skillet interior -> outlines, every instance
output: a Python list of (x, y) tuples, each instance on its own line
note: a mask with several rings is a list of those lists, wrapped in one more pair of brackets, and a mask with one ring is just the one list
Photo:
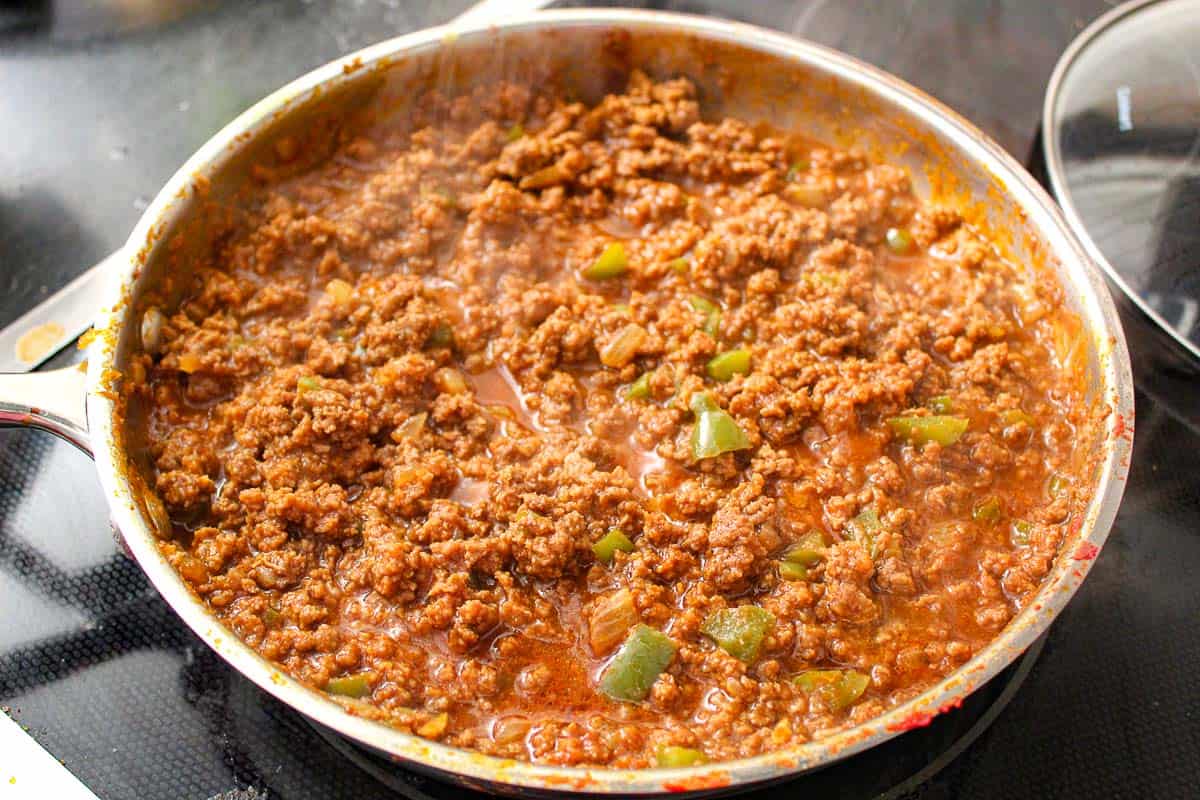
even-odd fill
[[(126, 315), (135, 322), (150, 303), (170, 307), (188, 281), (186, 266), (223, 226), (228, 209), (257, 186), (251, 174), (281, 136), (297, 136), (331, 144), (340, 129), (405, 112), (411, 99), (429, 88), (452, 91), (501, 76), (555, 87), (590, 101), (623, 86), (631, 68), (641, 68), (657, 78), (686, 74), (699, 87), (703, 104), (716, 112), (805, 131), (810, 137), (843, 147), (855, 147), (910, 170), (916, 192), (925, 200), (953, 206), (1003, 246), (1012, 261), (1057, 274), (1088, 333), (1089, 386), (1097, 409), (1126, 410), (1129, 389), (1122, 345), (1107, 298), (1067, 234), (1056, 228), (1057, 218), (1027, 211), (1031, 195), (1006, 191), (1004, 180), (963, 145), (971, 136), (943, 117), (941, 131), (930, 128), (930, 111), (895, 82), (865, 75), (850, 60), (746, 27), (645, 14), (579, 12), (542, 15), (504, 29), (455, 35), (437, 31), (389, 42), (318, 71), (259, 104), (215, 138), (164, 189), (129, 242), (137, 273), (128, 294), (121, 293), (101, 326), (100, 357), (93, 357), (93, 381), (110, 390), (129, 354), (141, 347), (136, 324), (120, 325)], [(336, 705), (279, 674), (213, 620), (158, 555), (143, 520), (160, 518), (160, 504), (144, 490), (145, 448), (137, 436), (142, 409), (126, 406), (95, 394), (91, 412), (101, 448), (109, 429), (115, 446), (97, 455), (102, 468), (115, 467), (105, 488), (123, 498), (126, 480), (134, 487), (128, 514), (118, 515), (123, 533), (157, 587), (210, 644), (255, 680), (312, 717), (407, 761), (491, 781), (592, 791), (664, 791), (672, 781), (667, 771), (589, 773), (584, 771), (514, 765), (425, 742), (349, 716)], [(1069, 540), (1038, 601), (991, 646), (946, 682), (913, 703), (910, 711), (934, 708), (976, 686), (1011, 660), (1055, 615), (1087, 568), (1069, 558), (1080, 542)], [(688, 776), (684, 788), (723, 788), (731, 784), (768, 779), (831, 761), (896, 733), (891, 714), (796, 752), (677, 772)], [(1099, 414), (1077, 449), (1079, 473), (1092, 472), (1097, 489), (1108, 487), (1117, 461), (1112, 419)], [(1076, 509), (1080, 536), (1101, 543), (1116, 503), (1098, 494), (1087, 509)], [(117, 373), (105, 370), (109, 357)]]

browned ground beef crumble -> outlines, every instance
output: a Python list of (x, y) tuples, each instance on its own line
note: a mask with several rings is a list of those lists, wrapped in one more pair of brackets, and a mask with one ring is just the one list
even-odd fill
[[(219, 241), (141, 361), (154, 485), (175, 524), (161, 549), (219, 618), (267, 658), (316, 689), (355, 675), (367, 694), (343, 701), (354, 711), (460, 747), (547, 764), (649, 767), (663, 744), (697, 748), (716, 761), (788, 747), (878, 715), (954, 671), (997, 634), (1035, 591), (1057, 555), (1081, 481), (1068, 467), (1072, 440), (1085, 415), (1059, 288), (1016, 269), (952, 211), (921, 206), (903, 170), (734, 119), (706, 119), (688, 80), (655, 83), (636, 73), (625, 92), (588, 107), (503, 83), (457, 98), (425, 97), (413, 122), (346, 136), (330, 160), (287, 174), (298, 146), (284, 139), (233, 233)], [(616, 702), (597, 690), (598, 678), (620, 640), (593, 647), (592, 612), (624, 588), (642, 623), (667, 634), (678, 650), (643, 702)], [(710, 612), (752, 602), (775, 617), (757, 658), (743, 663), (699, 630)], [(744, 430), (751, 447), (700, 461), (692, 458), (690, 397), (705, 390)], [(895, 434), (887, 419), (948, 401), (970, 426), (955, 444), (914, 444)], [(792, 680), (808, 669), (854, 669), (871, 678), (863, 696), (844, 710)], [(815, 529), (830, 546), (803, 581), (780, 578), (780, 554)], [(705, 375), (709, 358), (738, 346), (751, 351), (751, 370), (722, 383)], [(626, 249), (628, 272), (603, 282), (580, 275), (615, 241)], [(645, 332), (634, 352), (602, 362), (599, 356), (630, 323)], [(602, 564), (592, 544), (615, 527), (636, 545)], [(873, 545), (857, 534), (853, 519), (869, 508), (881, 521)], [(912, 232), (912, 251), (897, 256), (884, 243), (889, 227)], [(697, 295), (720, 307), (719, 325), (693, 304)], [(649, 397), (627, 397), (630, 384), (647, 374)], [(978, 512), (995, 497), (999, 514)]]

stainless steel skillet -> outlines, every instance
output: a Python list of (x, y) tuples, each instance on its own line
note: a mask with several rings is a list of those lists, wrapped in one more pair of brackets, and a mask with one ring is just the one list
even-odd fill
[[(1133, 388), (1123, 336), (1104, 281), (1047, 196), (1013, 160), (967, 121), (893, 77), (827, 49), (746, 25), (670, 14), (611, 10), (541, 12), (488, 27), (443, 27), (391, 40), (319, 68), (260, 102), (211, 139), (167, 183), (136, 226), (98, 313), (87, 369), (0, 378), (0, 424), (46, 428), (91, 451), (117, 527), (152, 583), (195, 633), (256, 684), (312, 719), (407, 766), (476, 787), (512, 793), (596, 792), (641, 795), (683, 790), (725, 792), (815, 769), (927, 722), (1006, 666), (1047, 628), (1079, 586), (1109, 531), (1123, 491), (1132, 442)], [(137, 411), (124, 406), (119, 387), (130, 356), (141, 348), (143, 298), (186, 264), (189, 248), (205, 246), (206, 206), (232, 199), (247, 185), (249, 168), (282, 136), (313, 128), (368, 106), (399, 115), (421, 90), (433, 87), (452, 90), (502, 74), (522, 80), (552, 81), (589, 98), (614, 87), (635, 66), (656, 75), (686, 74), (698, 83), (708, 106), (843, 145), (853, 144), (911, 169), (919, 195), (960, 206), (973, 222), (1003, 233), (1013, 262), (1056, 275), (1085, 333), (1091, 402), (1098, 410), (1096, 429), (1081, 432), (1077, 451), (1094, 484), (1078, 507), (1064, 548), (1036, 599), (991, 644), (957, 672), (910, 703), (852, 729), (795, 749), (749, 759), (675, 770), (602, 770), (537, 766), (487, 757), (414, 737), (352, 715), (341, 706), (279, 672), (216, 620), (159, 554), (155, 532), (161, 507), (145, 488), (139, 444), (126, 420)]]

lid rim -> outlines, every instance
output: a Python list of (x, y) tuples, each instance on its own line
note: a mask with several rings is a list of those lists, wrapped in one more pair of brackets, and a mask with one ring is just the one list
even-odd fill
[(1057, 62), (1048, 82), (1042, 112), (1042, 152), (1052, 194), (1059, 205), (1068, 224), (1079, 238), (1089, 255), (1103, 270), (1106, 276), (1143, 316), (1155, 324), (1188, 357), (1200, 365), (1200, 342), (1194, 342), (1175, 328), (1135, 290), (1101, 250), (1086, 226), (1074, 203), (1066, 180), (1063, 157), (1059, 147), (1060, 128), (1055, 113), (1059, 105), (1066, 76), (1081, 54), (1101, 35), (1125, 19), (1151, 6), (1163, 4), (1172, 0), (1129, 0), (1102, 15), (1082, 30), (1070, 43)]

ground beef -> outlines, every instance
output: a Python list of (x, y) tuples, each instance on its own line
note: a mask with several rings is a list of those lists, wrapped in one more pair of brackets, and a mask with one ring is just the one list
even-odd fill
[[(356, 712), (462, 747), (544, 763), (645, 767), (663, 744), (700, 748), (713, 760), (784, 748), (870, 717), (915, 695), (968, 660), (1016, 614), (1048, 573), (1072, 517), (1071, 436), (1086, 414), (1076, 378), (1059, 360), (1066, 317), (1058, 288), (1017, 268), (951, 210), (922, 206), (903, 170), (736, 119), (707, 119), (688, 80), (655, 83), (636, 74), (625, 91), (590, 107), (506, 83), (464, 97), (425, 96), (412, 117), (347, 135), (328, 162), (289, 174), (295, 142), (213, 248), (162, 327), (161, 346), (140, 358), (153, 481), (175, 525), (160, 547), (212, 610), (252, 646), (312, 687), (343, 695)], [(615, 639), (637, 620), (668, 634), (676, 653), (640, 703), (617, 702), (597, 689), (613, 646), (598, 627), (615, 596), (626, 603)], [(740, 661), (702, 631), (712, 613), (749, 604), (773, 617), (757, 654)], [(745, 447), (700, 460), (693, 454), (694, 396), (704, 391), (741, 431)], [(794, 678), (813, 669), (869, 676), (867, 688), (844, 704)], [(896, 427), (895, 418), (933, 414), (966, 421), (954, 441), (918, 442)], [(600, 281), (584, 274), (616, 242), (625, 249), (625, 273)], [(750, 367), (718, 381), (705, 366), (716, 354), (745, 348)], [(601, 562), (592, 545), (617, 528), (634, 544)], [(803, 540), (818, 550), (797, 570), (792, 547)]]

